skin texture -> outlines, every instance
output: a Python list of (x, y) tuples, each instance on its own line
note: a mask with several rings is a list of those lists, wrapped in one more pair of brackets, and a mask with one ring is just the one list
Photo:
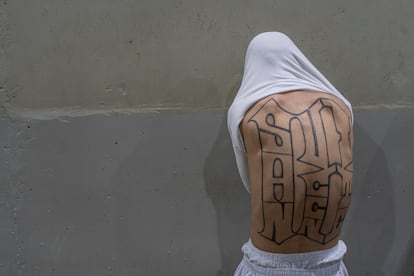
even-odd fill
[(292, 91), (271, 95), (255, 103), (246, 113), (240, 127), (247, 153), (251, 195), (251, 225), (250, 238), (255, 246), (264, 251), (278, 253), (301, 253), (326, 249), (335, 246), (339, 239), (343, 222), (351, 200), (353, 171), (352, 162), (353, 132), (351, 114), (347, 106), (339, 99), (331, 94), (302, 91)]

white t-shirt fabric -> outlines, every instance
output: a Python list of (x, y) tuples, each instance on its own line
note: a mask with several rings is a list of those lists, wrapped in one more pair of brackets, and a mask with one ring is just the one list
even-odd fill
[(248, 46), (246, 54), (244, 72), (240, 88), (236, 96), (227, 113), (227, 122), (239, 173), (246, 190), (250, 193), (250, 188), (247, 164), (247, 158), (244, 143), (239, 128), (240, 123), (248, 109), (258, 101), (272, 94), (298, 90), (304, 90), (312, 92), (322, 92), (332, 94), (341, 99), (349, 108), (352, 115), (352, 107), (350, 103), (322, 74), (304, 55), (287, 35), (280, 32), (264, 32), (254, 37)]

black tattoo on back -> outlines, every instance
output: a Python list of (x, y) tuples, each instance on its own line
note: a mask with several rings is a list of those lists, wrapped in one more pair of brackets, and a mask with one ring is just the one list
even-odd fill
[(262, 236), (280, 245), (287, 240), (297, 235), (302, 235), (318, 243), (325, 244), (338, 237), (351, 199), (352, 170), (352, 124), (350, 114), (333, 100), (326, 98), (319, 98), (303, 111), (296, 114), (283, 109), (273, 98), (269, 100), (247, 121), (255, 123), (260, 144), (262, 169), (261, 180), (261, 197), (262, 223), (256, 231)]

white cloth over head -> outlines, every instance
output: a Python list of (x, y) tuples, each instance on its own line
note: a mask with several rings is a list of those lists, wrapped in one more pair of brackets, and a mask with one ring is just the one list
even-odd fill
[(245, 188), (250, 192), (249, 178), (248, 173), (246, 152), (242, 137), (239, 129), (239, 125), (248, 109), (259, 100), (273, 94), (298, 90), (304, 90), (312, 92), (322, 92), (332, 94), (341, 99), (349, 108), (352, 115), (352, 107), (350, 103), (321, 73), (304, 55), (287, 35), (280, 32), (266, 32), (257, 35), (253, 38), (248, 47), (245, 59), (245, 63), (244, 72), (240, 88), (233, 102), (228, 111), (227, 118), (227, 122), (239, 173)]

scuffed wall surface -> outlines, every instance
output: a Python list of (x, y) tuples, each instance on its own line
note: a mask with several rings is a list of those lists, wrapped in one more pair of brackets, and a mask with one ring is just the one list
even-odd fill
[(105, 110), (112, 108), (177, 108), (192, 109), (223, 108), (228, 94), (239, 82), (242, 74), (244, 53), (250, 39), (259, 32), (274, 30), (286, 32), (333, 83), (356, 105), (374, 105), (379, 104), (410, 105), (414, 102), (413, 83), (410, 78), (414, 73), (414, 62), (412, 48), (414, 37), (409, 30), (414, 29), (414, 19), (411, 15), (412, 2), (405, 0), (391, 1), (314, 1), (310, 2), (269, 0), (256, 2), (242, 1), (136, 1), (126, 0), (118, 1), (102, 0), (80, 1), (49, 0), (29, 1), (17, 0), (3, 3), (2, 14), (7, 14), (9, 33), (1, 35), (8, 39), (3, 49), (9, 60), (9, 73), (3, 96), (3, 103), (9, 111), (22, 112), (24, 108), (35, 109), (70, 108), (76, 109)]
[[(1, 207), (1, 237), (2, 241), (0, 275), (214, 275), (220, 268), (223, 257), (226, 262), (225, 267), (234, 267), (240, 251), (240, 238), (245, 238), (247, 233), (248, 198), (237, 181), (231, 153), (227, 140), (215, 142), (223, 117), (213, 113), (193, 116), (168, 114), (157, 114), (110, 116), (92, 116), (41, 121), (35, 120), (2, 120), (1, 139), (7, 171), (1, 171), (9, 179), (3, 179)], [(223, 244), (234, 243), (233, 247), (221, 249), (220, 239), (224, 237)], [(221, 150), (211, 153), (211, 149), (218, 146)]]
[(287, 33), (311, 60), (355, 106), (355, 179), (353, 200), (343, 235), (349, 250), (345, 260), (352, 275), (414, 275), (414, 227), (410, 212), (414, 209), (412, 183), (414, 76), (412, 2), (406, 0), (388, 1), (227, 1), (135, 1), (1, 0), (0, 5), (0, 221), (0, 275), (16, 276), (23, 275), (230, 275), (241, 258), (240, 246), (248, 237), (249, 200), (237, 174), (225, 122), (225, 111), (240, 83), (247, 44), (256, 33), (275, 30)]
[(7, 112), (6, 108), (7, 108), (12, 100), (12, 96), (9, 89), (7, 89), (6, 85), (8, 74), (9, 63), (8, 58), (6, 51), (9, 45), (9, 40), (8, 9), (7, 11), (8, 0), (4, 0), (0, 2), (0, 116), (4, 116)]
[[(209, 112), (176, 114), (172, 113), (105, 116), (68, 117), (57, 120), (1, 120), (0, 130), (2, 177), (0, 204), (0, 224), (0, 275), (81, 275), (181, 275), (231, 275), (241, 258), (240, 246), (249, 238), (249, 198), (238, 176), (223, 113)], [(414, 148), (410, 145), (414, 138), (414, 112), (357, 112), (355, 130), (355, 175), (352, 204), (344, 226), (343, 238), (348, 246), (345, 261), (351, 275), (391, 275), (400, 276), (414, 273), (413, 244), (414, 222), (411, 218), (414, 205), (412, 159)]]

